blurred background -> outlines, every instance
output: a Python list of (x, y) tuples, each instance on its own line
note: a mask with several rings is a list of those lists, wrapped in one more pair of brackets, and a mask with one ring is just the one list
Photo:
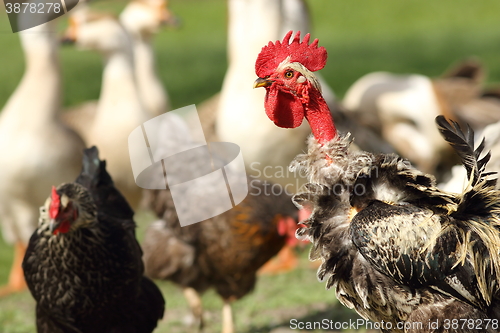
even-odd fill
[[(480, 61), (486, 69), (485, 87), (500, 85), (500, 2), (493, 0), (474, 1), (460, 0), (388, 0), (376, 1), (307, 0), (310, 12), (313, 38), (319, 38), (320, 44), (328, 49), (329, 61), (321, 73), (340, 100), (348, 89), (361, 76), (374, 71), (387, 71), (395, 73), (416, 73), (436, 78), (457, 62), (472, 57)], [(227, 65), (227, 5), (225, 0), (169, 0), (170, 9), (182, 20), (178, 29), (167, 28), (160, 31), (154, 40), (158, 74), (169, 92), (172, 109), (202, 102), (220, 91)], [(278, 332), (294, 318), (304, 321), (327, 319), (343, 321), (358, 317), (337, 303), (333, 290), (325, 291), (324, 283), (317, 283), (315, 271), (307, 260), (307, 248), (299, 249), (300, 263), (298, 269), (285, 274), (261, 277), (254, 293), (235, 303), (234, 308), (237, 332)], [(77, 50), (72, 47), (62, 47), (61, 54), (64, 88), (63, 106), (67, 107), (98, 98), (101, 84), (102, 58), (94, 52)], [(24, 70), (24, 60), (18, 36), (10, 32), (7, 16), (2, 7), (0, 11), (0, 105), (3, 106), (18, 84)], [(34, 332), (34, 302), (27, 291), (0, 299), (0, 331), (9, 333)], [(169, 282), (159, 282), (167, 301), (167, 316), (155, 332), (186, 332), (184, 322), (189, 311), (181, 292)], [(221, 300), (211, 291), (202, 297), (206, 308), (207, 332), (219, 332)], [(6, 283), (12, 258), (12, 249), (0, 238), (0, 286)], [(128, 2), (120, 0), (101, 0), (90, 5), (96, 9), (118, 14)], [(145, 212), (138, 212), (139, 240), (152, 216)], [(251, 87), (256, 77), (240, 77)], [(58, 21), (62, 30), (67, 24), (64, 17)]]

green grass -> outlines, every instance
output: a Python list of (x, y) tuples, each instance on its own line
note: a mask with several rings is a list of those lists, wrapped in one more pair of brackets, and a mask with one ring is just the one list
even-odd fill
[[(312, 15), (313, 37), (318, 37), (329, 53), (329, 61), (322, 74), (340, 97), (356, 79), (369, 72), (382, 70), (403, 73), (419, 73), (434, 77), (442, 73), (453, 63), (471, 56), (477, 56), (488, 69), (488, 84), (500, 81), (499, 42), (500, 2), (496, 0), (471, 1), (467, 0), (348, 0), (308, 0)], [(227, 14), (224, 0), (170, 0), (172, 9), (184, 21), (180, 29), (162, 31), (155, 40), (159, 72), (170, 94), (174, 108), (199, 103), (220, 90), (226, 66), (226, 26)], [(286, 326), (290, 318), (316, 319), (329, 318), (341, 321), (353, 314), (337, 304), (333, 291), (325, 291), (324, 284), (318, 283), (303, 254), (300, 269), (284, 275), (261, 277), (254, 293), (234, 305), (238, 332), (268, 332), (275, 327)], [(100, 57), (90, 52), (81, 52), (71, 48), (64, 48), (61, 52), (64, 81), (64, 105), (69, 106), (98, 98), (102, 66)], [(24, 65), (18, 37), (10, 32), (5, 12), (0, 4), (0, 107), (4, 104), (20, 80)], [(0, 332), (34, 332), (34, 304), (28, 292), (0, 300)], [(169, 283), (159, 283), (168, 301), (167, 317), (156, 332), (186, 332), (182, 320), (189, 310), (179, 290)], [(207, 311), (207, 332), (217, 332), (220, 328), (220, 301), (212, 291), (203, 296)], [(0, 285), (6, 282), (13, 250), (0, 239)], [(124, 1), (108, 0), (95, 3), (95, 7), (117, 13), (124, 7)], [(150, 217), (141, 215), (140, 238)], [(255, 77), (241, 77), (251, 85)]]

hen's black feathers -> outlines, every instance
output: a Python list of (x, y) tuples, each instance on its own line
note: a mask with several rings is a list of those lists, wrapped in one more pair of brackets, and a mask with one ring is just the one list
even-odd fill
[(133, 217), (134, 213), (132, 209), (121, 193), (117, 190), (110, 176), (106, 170), (106, 162), (99, 159), (97, 147), (94, 146), (85, 150), (82, 163), (82, 171), (74, 182), (81, 184), (91, 192), (95, 202), (98, 207), (98, 213), (116, 217), (120, 219), (130, 220), (133, 224)]
[(31, 292), (37, 303), (37, 328), (39, 333), (151, 333), (163, 315), (165, 302), (158, 288), (148, 279), (143, 276), (142, 252), (134, 234), (135, 224), (132, 218), (133, 212), (121, 194), (114, 188), (112, 180), (105, 168), (105, 162), (99, 160), (97, 148), (93, 148), (84, 151), (83, 170), (76, 182), (60, 185), (56, 191), (61, 198), (61, 204), (70, 207), (77, 207), (75, 217), (67, 233), (51, 234), (49, 224), (54, 212), (49, 219), (48, 210), (50, 200), (41, 208), (40, 225), (31, 238), (23, 263), (26, 281)]

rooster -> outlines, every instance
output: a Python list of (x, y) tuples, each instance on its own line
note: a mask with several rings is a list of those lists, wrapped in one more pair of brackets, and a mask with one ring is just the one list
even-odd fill
[[(298, 238), (308, 238), (313, 244), (309, 258), (323, 260), (318, 272), (319, 279), (327, 281), (327, 288), (335, 287), (338, 299), (346, 306), (354, 309), (366, 319), (385, 324), (383, 332), (436, 332), (430, 322), (436, 322), (441, 332), (497, 332), (500, 315), (499, 289), (500, 273), (500, 260), (498, 248), (500, 241), (500, 193), (494, 189), (496, 178), (484, 171), (489, 155), (479, 158), (483, 145), (474, 150), (473, 133), (464, 134), (456, 123), (449, 124), (442, 115), (436, 119), (439, 131), (460, 156), (468, 174), (469, 186), (462, 194), (457, 195), (438, 190), (434, 178), (413, 168), (410, 163), (394, 154), (376, 154), (350, 150), (351, 134), (342, 135), (337, 132), (314, 72), (323, 68), (327, 59), (325, 47), (318, 47), (318, 39), (309, 45), (309, 34), (301, 42), (299, 31), (290, 43), (291, 30), (282, 42), (270, 43), (263, 48), (256, 61), (257, 80), (253, 86), (266, 88), (265, 108), (268, 116), (279, 127), (292, 128), (300, 125), (304, 117), (309, 121), (313, 135), (308, 140), (308, 153), (300, 155), (292, 163), (291, 168), (306, 170), (309, 181), (303, 191), (294, 197), (295, 204), (313, 209), (311, 216), (297, 232)], [(405, 329), (406, 323), (422, 323), (417, 329)], [(450, 324), (457, 321), (461, 323), (459, 328)], [(464, 320), (472, 324), (468, 326), (463, 325)]]
[(165, 302), (160, 291), (152, 281), (143, 276), (142, 251), (135, 237), (135, 226), (132, 209), (115, 187), (105, 168), (105, 162), (99, 160), (97, 148), (93, 147), (84, 151), (83, 170), (74, 183), (66, 183), (52, 189), (51, 195), (40, 209), (40, 225), (32, 236), (23, 263), (23, 268), (28, 286), (36, 302), (37, 329), (39, 333), (70, 332), (89, 333), (120, 332), (141, 333), (152, 332), (163, 315)]

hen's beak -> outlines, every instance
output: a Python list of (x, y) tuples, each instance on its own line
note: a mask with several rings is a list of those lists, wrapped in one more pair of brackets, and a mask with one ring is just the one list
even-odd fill
[(254, 88), (262, 87), (266, 87), (270, 86), (273, 82), (272, 80), (269, 80), (265, 78), (258, 78), (254, 83), (253, 89)]
[(59, 227), (60, 223), (60, 221), (58, 221), (55, 219), (51, 219), (49, 225), (49, 229), (51, 234), (53, 234), (55, 230)]

